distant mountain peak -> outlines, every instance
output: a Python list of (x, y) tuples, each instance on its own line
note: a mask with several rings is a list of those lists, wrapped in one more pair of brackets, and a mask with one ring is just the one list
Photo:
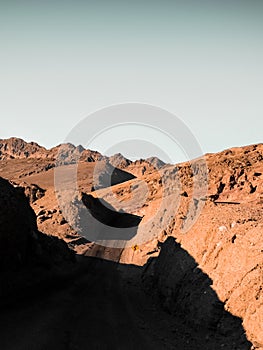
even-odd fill
[(19, 159), (33, 158), (36, 159), (49, 159), (53, 161), (57, 159), (60, 163), (65, 164), (74, 163), (79, 161), (92, 162), (104, 160), (109, 162), (113, 167), (123, 169), (128, 167), (139, 166), (137, 165), (143, 166), (152, 171), (154, 170), (158, 170), (166, 164), (157, 157), (152, 157), (145, 159), (141, 159), (136, 161), (132, 161), (123, 156), (121, 153), (117, 153), (111, 156), (103, 156), (100, 152), (86, 149), (81, 145), (76, 146), (71, 143), (62, 143), (50, 149), (47, 149), (35, 142), (27, 142), (20, 138), (12, 137), (7, 139), (0, 139), (0, 160)]
[(63, 143), (50, 149), (46, 149), (45, 147), (41, 146), (35, 142), (27, 142), (20, 138), (13, 137), (6, 139), (0, 139), (0, 160), (17, 159), (33, 158), (46, 159), (55, 159), (59, 156), (63, 159), (65, 159), (69, 162), (80, 159), (92, 162), (98, 160), (103, 157), (99, 152), (95, 151), (87, 150), (81, 145), (76, 146), (71, 143)]
[(29, 143), (20, 138), (12, 137), (8, 139), (1, 139), (0, 142), (0, 160), (18, 158), (27, 158), (32, 156), (35, 158), (34, 154), (42, 154), (42, 156), (48, 151), (43, 147), (34, 142), (29, 142)]
[(144, 160), (154, 166), (156, 169), (160, 169), (165, 165), (167, 164), (162, 161), (162, 160), (155, 156), (151, 157), (150, 157)]
[(132, 161), (126, 158), (120, 153), (117, 153), (113, 155), (109, 157), (108, 156), (109, 161), (112, 166), (120, 168), (124, 168), (128, 166), (132, 163)]

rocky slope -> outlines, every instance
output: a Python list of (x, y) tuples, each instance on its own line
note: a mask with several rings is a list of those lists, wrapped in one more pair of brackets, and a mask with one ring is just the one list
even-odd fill
[(45, 235), (38, 230), (36, 216), (27, 199), (24, 194), (24, 190), (20, 187), (16, 188), (11, 185), (7, 180), (0, 178), (0, 256), (1, 284), (0, 295), (3, 296), (12, 294), (22, 288), (28, 283), (30, 284), (35, 282), (32, 278), (34, 271), (38, 270), (37, 274), (41, 276), (41, 272), (48, 271), (57, 265), (74, 261), (74, 256), (65, 243), (57, 238)]
[[(263, 348), (263, 295), (262, 291), (263, 281), (263, 248), (262, 233), (263, 221), (262, 217), (263, 193), (263, 144), (239, 148), (235, 148), (215, 154), (210, 154), (205, 157), (208, 174), (207, 178), (204, 165), (201, 159), (168, 167), (158, 172), (112, 187), (111, 191), (103, 190), (96, 192), (97, 196), (103, 198), (118, 210), (123, 210), (143, 217), (136, 237), (128, 243), (128, 247), (122, 251), (119, 261), (144, 265), (149, 258), (158, 256), (163, 242), (165, 242), (168, 236), (172, 236), (194, 260), (200, 270), (209, 277), (211, 286), (224, 306), (232, 314), (241, 318), (249, 340), (253, 342), (255, 348), (259, 349)], [(177, 258), (176, 248), (166, 255), (165, 250), (160, 257), (160, 263), (164, 268), (156, 269), (154, 273), (156, 280), (160, 282), (157, 286), (160, 296), (172, 305), (177, 299), (177, 283), (178, 275), (173, 267)], [(190, 283), (188, 293), (191, 293), (191, 284), (199, 285), (198, 279)], [(140, 240), (140, 233), (146, 237), (145, 242)], [(198, 307), (202, 308), (204, 304), (202, 298)], [(202, 186), (207, 180), (207, 186)], [(194, 178), (194, 173), (199, 175)], [(212, 308), (212, 313), (217, 311)], [(164, 209), (161, 203), (165, 203)], [(164, 287), (168, 284), (169, 288)]]
[(30, 248), (37, 240), (37, 226), (34, 212), (31, 208), (22, 192), (17, 190), (6, 180), (0, 178), (0, 204), (1, 210), (0, 215), (0, 244), (1, 248), (0, 261), (1, 270), (27, 262), (26, 261), (30, 255)]
[[(166, 310), (172, 313), (180, 306), (181, 313), (186, 315), (186, 322), (193, 320), (193, 327), (199, 327), (205, 320), (207, 328), (212, 327), (217, 335), (231, 332), (231, 321), (225, 311), (241, 319), (248, 338), (256, 349), (263, 349), (263, 248), (262, 244), (263, 166), (263, 144), (238, 148), (234, 148), (215, 154), (208, 154), (204, 158), (176, 165), (163, 165), (155, 160), (153, 165), (143, 160), (130, 162), (119, 154), (111, 158), (111, 162), (120, 167), (124, 172), (133, 174), (137, 178), (126, 178), (113, 186), (92, 191), (94, 170), (100, 179), (101, 170), (95, 171), (98, 164), (111, 164), (108, 160), (98, 155), (79, 162), (77, 172), (78, 189), (80, 194), (79, 200), (87, 206), (94, 213), (100, 212), (101, 199), (114, 211), (129, 213), (141, 219), (135, 233), (124, 247), (120, 247), (115, 250), (89, 242), (90, 232), (82, 232), (84, 237), (80, 237), (67, 221), (57, 199), (54, 186), (54, 158), (34, 158), (37, 151), (28, 157), (8, 160), (6, 155), (1, 162), (0, 174), (24, 188), (37, 215), (39, 228), (44, 232), (61, 237), (79, 253), (89, 255), (94, 255), (122, 262), (146, 266), (143, 278), (146, 290), (150, 288)], [(85, 151), (69, 146), (72, 151), (64, 157), (69, 160), (65, 168), (74, 167), (74, 163)], [(234, 332), (241, 343), (235, 343), (236, 349), (242, 349), (242, 337), (239, 326)], [(65, 189), (69, 187), (71, 179), (64, 174)], [(112, 224), (109, 212), (106, 217), (108, 223)], [(72, 215), (79, 214), (73, 210)]]
[(161, 304), (165, 310), (176, 317), (180, 318), (185, 327), (189, 326), (196, 331), (204, 331), (206, 335), (205, 339), (208, 344), (204, 346), (205, 350), (209, 348), (208, 342), (211, 336), (216, 340), (216, 344), (221, 344), (221, 348), (235, 350), (250, 349), (251, 345), (247, 341), (242, 324), (242, 320), (228, 312), (224, 308), (224, 303), (220, 301), (216, 293), (212, 287), (213, 282), (208, 275), (203, 272), (193, 258), (182, 247), (173, 237), (170, 237), (163, 243), (159, 257), (150, 260), (144, 268), (143, 280), (145, 288), (148, 294), (153, 295)]
[(48, 150), (33, 142), (29, 143), (17, 138), (12, 138), (4, 140), (0, 140), (0, 176), (12, 181), (14, 185), (24, 188), (26, 194), (29, 198), (37, 217), (38, 225), (41, 231), (64, 239), (67, 243), (71, 242), (76, 248), (78, 252), (83, 251), (79, 243), (84, 241), (71, 226), (67, 223), (59, 207), (54, 181), (55, 172), (56, 166), (62, 165), (62, 176), (65, 187), (70, 187), (72, 182), (71, 175), (75, 168), (77, 172), (77, 185), (80, 192), (89, 192), (95, 189), (106, 187), (127, 181), (136, 177), (133, 174), (149, 173), (155, 170), (153, 166), (143, 160), (133, 162), (125, 158), (120, 154), (109, 157), (102, 156), (98, 151), (85, 150), (81, 145), (76, 147), (71, 144), (65, 144), (59, 145)]

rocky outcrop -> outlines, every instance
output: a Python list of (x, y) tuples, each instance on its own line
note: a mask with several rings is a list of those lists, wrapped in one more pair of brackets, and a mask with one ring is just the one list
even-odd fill
[(25, 182), (23, 182), (18, 185), (16, 184), (13, 185), (18, 188), (16, 189), (21, 189), (24, 193), (25, 195), (28, 199), (30, 203), (33, 203), (39, 199), (43, 197), (44, 197), (46, 190), (42, 188), (36, 184), (28, 184)]
[(215, 154), (207, 155), (207, 160), (209, 171), (209, 195), (211, 195), (213, 200), (232, 201), (241, 201), (247, 198), (250, 200), (258, 198), (262, 195), (263, 191), (262, 181), (263, 177), (262, 167), (263, 157), (263, 144), (259, 144), (240, 148), (234, 148)]

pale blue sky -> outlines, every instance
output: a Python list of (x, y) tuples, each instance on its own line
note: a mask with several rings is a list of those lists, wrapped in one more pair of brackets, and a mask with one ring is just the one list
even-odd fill
[[(109, 105), (128, 102), (142, 102), (162, 107), (182, 119), (196, 137), (205, 152), (214, 152), (233, 146), (262, 142), (263, 112), (263, 0), (237, 1), (230, 0), (154, 1), (92, 1), (76, 0), (16, 1), (0, 1), (0, 40), (1, 44), (0, 91), (1, 138), (13, 136), (21, 137), (29, 141), (33, 140), (49, 148), (63, 141), (75, 125), (92, 112)], [(113, 146), (102, 143), (96, 147), (102, 150)], [(141, 148), (141, 157), (149, 156)], [(128, 154), (124, 147), (120, 152)]]

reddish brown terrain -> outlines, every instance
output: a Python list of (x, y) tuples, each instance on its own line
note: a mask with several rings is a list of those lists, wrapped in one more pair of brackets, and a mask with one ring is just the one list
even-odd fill
[[(16, 305), (5, 309), (2, 313), (8, 321), (2, 329), (6, 335), (3, 341), (3, 349), (17, 349), (21, 338), (20, 349), (130, 349), (227, 349), (232, 350), (263, 349), (263, 241), (261, 236), (263, 224), (262, 216), (263, 194), (263, 144), (231, 149), (215, 154), (208, 154), (203, 158), (175, 165), (165, 165), (156, 158), (131, 162), (119, 154), (107, 158), (97, 152), (67, 144), (48, 150), (34, 143), (27, 143), (19, 139), (13, 138), (8, 140), (0, 140), (0, 176), (10, 181), (15, 187), (3, 180), (1, 191), (1, 227), (0, 236), (2, 257), (1, 268), (7, 276), (13, 263), (16, 270), (20, 260), (25, 271), (34, 263), (41, 270), (43, 257), (47, 257), (49, 266), (56, 266), (69, 274), (59, 278), (57, 270), (48, 280), (63, 279), (63, 289), (56, 287), (54, 292), (42, 295), (30, 304)], [(103, 239), (93, 240), (94, 228), (89, 220), (84, 230), (77, 218), (82, 214), (70, 205), (66, 211), (61, 206), (60, 198), (66, 193), (70, 196), (73, 184), (71, 169), (76, 169), (77, 179), (76, 183), (77, 193), (75, 200), (84, 205), (92, 216), (108, 225), (123, 228), (132, 223), (137, 225), (133, 235), (124, 245), (121, 237), (109, 243), (110, 237), (105, 238), (106, 248), (102, 244)], [(64, 192), (59, 192), (53, 179), (58, 168)], [(28, 213), (15, 214), (15, 207), (21, 199)], [(21, 282), (11, 282), (11, 287), (2, 287), (2, 294), (6, 296), (15, 284), (21, 289)], [(40, 243), (27, 246), (30, 239), (37, 240), (32, 232), (40, 232)], [(32, 320), (27, 323), (27, 334), (23, 320), (27, 312)], [(12, 203), (8, 212), (13, 214), (9, 217), (4, 210), (6, 203)], [(77, 254), (77, 263), (71, 262), (72, 250)], [(36, 318), (39, 313), (44, 314), (41, 322)], [(15, 319), (16, 327), (6, 326)], [(51, 246), (46, 239), (54, 239)], [(23, 195), (27, 196), (32, 210)], [(26, 220), (31, 224), (25, 224), (20, 220)]]

